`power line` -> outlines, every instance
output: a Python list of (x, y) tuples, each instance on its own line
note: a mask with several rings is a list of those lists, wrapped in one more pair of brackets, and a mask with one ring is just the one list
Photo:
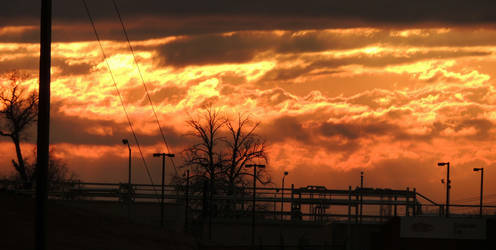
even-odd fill
[[(172, 152), (170, 150), (160, 123), (154, 106), (150, 96), (149, 93), (148, 89), (146, 85), (140, 68), (135, 55), (134, 50), (130, 42), (129, 36), (128, 36), (125, 25), (122, 18), (120, 11), (115, 0), (112, 0), (114, 8), (118, 16), (118, 18), (122, 27), (123, 32), (126, 38), (128, 45), (133, 57), (135, 63), (144, 88), (146, 93), (147, 98), (151, 106), (158, 127), (168, 153)], [(177, 176), (177, 169), (175, 165), (173, 158), (169, 158), (172, 163), (173, 167)]]
[[(480, 196), (471, 196), (473, 197), (468, 197), (452, 201), (455, 202), (463, 202), (478, 201), (480, 198)], [(486, 199), (496, 197), (496, 194), (488, 194), (483, 196), (483, 199)]]
[[(153, 180), (150, 173), (142, 152), (139, 142), (131, 121), (127, 111), (124, 104), (122, 96), (119, 90), (113, 73), (107, 59), (107, 55), (105, 53), (93, 19), (91, 16), (89, 9), (87, 5), (86, 0), (82, 0), (84, 6), (92, 27), (97, 40), (101, 50), (103, 57), (108, 69), (112, 79), (114, 86), (119, 97), (120, 102), (123, 109), (134, 138), (144, 165), (146, 172), (152, 185), (154, 185)], [(154, 186), (152, 186), (155, 193), (156, 193)]]

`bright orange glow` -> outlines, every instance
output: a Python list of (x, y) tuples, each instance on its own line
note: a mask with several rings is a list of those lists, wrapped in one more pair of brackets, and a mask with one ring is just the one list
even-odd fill
[[(442, 170), (434, 166), (437, 161), (451, 161), (457, 169), (455, 175), (465, 188), (477, 181), (467, 169), (485, 166), (490, 168), (496, 165), (494, 147), (496, 116), (496, 91), (494, 81), (496, 74), (496, 44), (489, 38), (496, 37), (496, 30), (490, 28), (473, 31), (455, 27), (402, 29), (362, 28), (314, 30), (236, 31), (210, 34), (173, 36), (133, 42), (138, 62), (158, 116), (168, 138), (172, 137), (176, 145), (169, 145), (179, 153), (186, 145), (188, 129), (184, 122), (196, 115), (203, 105), (211, 103), (229, 115), (245, 111), (261, 122), (260, 133), (268, 139), (271, 170), (276, 181), (282, 170), (298, 173), (289, 175), (292, 182), (302, 185), (351, 185), (354, 171), (366, 169), (372, 176), (369, 185), (398, 187), (403, 183), (431, 190), (440, 197)], [(66, 138), (57, 138), (58, 131), (54, 131), (55, 145), (72, 168), (82, 171), (82, 177), (90, 179), (109, 164), (116, 168), (125, 162), (126, 153), (116, 136), (131, 137), (121, 103), (97, 42), (53, 43), (52, 103), (55, 122), (61, 122)], [(118, 41), (102, 41), (109, 64), (136, 132), (148, 143), (142, 147), (148, 153), (158, 150), (165, 150), (133, 58), (125, 42)], [(36, 66), (39, 46), (35, 44), (0, 43), (2, 73), (16, 67), (32, 74), (24, 83), (35, 90), (37, 83)], [(8, 27), (0, 29), (0, 36), (24, 32), (34, 27)], [(0, 141), (0, 150), (12, 158), (12, 149), (7, 141)], [(457, 192), (467, 194), (475, 190), (468, 188)], [(85, 140), (84, 136), (100, 139), (94, 142)], [(347, 176), (348, 184), (335, 175)], [(2, 168), (7, 170), (9, 162), (5, 161)], [(114, 164), (105, 157), (119, 162)]]

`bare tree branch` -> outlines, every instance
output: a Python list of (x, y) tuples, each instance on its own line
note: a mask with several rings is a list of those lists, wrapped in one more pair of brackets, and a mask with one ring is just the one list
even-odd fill
[(27, 77), (16, 71), (9, 73), (0, 78), (2, 84), (2, 90), (0, 93), (0, 135), (10, 137), (14, 144), (16, 151), (17, 161), (12, 160), (14, 168), (18, 173), (22, 180), (26, 185), (30, 185), (29, 172), (25, 163), (20, 146), (21, 138), (27, 137), (26, 130), (28, 127), (36, 122), (38, 110), (38, 96), (36, 92), (28, 94), (24, 93), (26, 89), (20, 85), (20, 81)]

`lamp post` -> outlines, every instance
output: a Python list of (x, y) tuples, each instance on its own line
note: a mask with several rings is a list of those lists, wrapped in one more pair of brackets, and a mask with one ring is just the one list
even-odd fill
[(257, 168), (265, 168), (265, 165), (255, 164), (249, 164), (245, 166), (248, 168), (253, 168), (253, 190), (252, 209), (252, 227), (251, 238), (251, 242), (252, 248), (255, 244), (255, 208), (256, 200), (255, 202), (256, 196), (256, 184)]
[(131, 170), (131, 148), (128, 140), (126, 139), (122, 139), (122, 142), (123, 144), (128, 146), (128, 186), (128, 219), (132, 218), (131, 217), (131, 202), (132, 198), (131, 196), (132, 194), (131, 189), (132, 191), (131, 182), (131, 175), (132, 177)]
[(450, 163), (448, 162), (440, 162), (436, 165), (441, 166), (447, 166), (447, 174), (446, 191), (446, 208), (445, 213), (446, 217), (449, 217), (449, 211), (450, 197), (449, 193), (450, 195), (451, 183), (449, 174), (450, 168)]
[(131, 173), (131, 148), (128, 140), (126, 139), (122, 139), (123, 144), (128, 146), (128, 153), (129, 151), (128, 158), (128, 185), (129, 195), (131, 195), (131, 178), (132, 180)]
[(473, 171), (478, 172), (476, 171), (481, 171), (481, 175), (480, 188), (480, 215), (482, 218), (483, 212), (483, 180), (484, 172), (484, 168), (473, 168)]
[(165, 158), (168, 157), (172, 157), (176, 156), (174, 154), (162, 153), (155, 153), (154, 152), (153, 157), (162, 157), (162, 166), (161, 193), (160, 207), (161, 211), (160, 213), (161, 215), (160, 223), (163, 228), (164, 224), (164, 192), (165, 172)]
[(188, 232), (189, 228), (188, 229), (189, 223), (189, 194), (190, 176), (190, 170), (187, 170), (186, 173), (186, 180), (185, 199), (185, 232)]
[(289, 174), (288, 171), (284, 171), (284, 174), (282, 179), (281, 192), (281, 224), (283, 221), (283, 211), (284, 195), (284, 187), (285, 177)]
[(362, 219), (363, 205), (363, 187), (364, 173), (362, 170), (360, 173), (360, 217), (359, 215), (360, 220), (360, 224), (362, 223)]

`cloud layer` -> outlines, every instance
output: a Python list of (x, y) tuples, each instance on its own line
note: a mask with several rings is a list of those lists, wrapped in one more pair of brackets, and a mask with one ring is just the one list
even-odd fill
[[(439, 13), (435, 3), (420, 2), (400, 6), (396, 2), (384, 1), (376, 5), (362, 1), (359, 9), (349, 2), (310, 1), (308, 6), (300, 8), (293, 2), (245, 5), (226, 1), (223, 8), (206, 8), (203, 2), (191, 8), (185, 8), (185, 3), (150, 8), (147, 0), (131, 14), (129, 1), (118, 1), (129, 23), (133, 46), (148, 90), (171, 150), (178, 153), (192, 142), (184, 121), (197, 114), (204, 104), (212, 103), (228, 115), (246, 112), (261, 123), (258, 133), (268, 140), (271, 171), (276, 182), (284, 169), (290, 171), (291, 182), (300, 185), (325, 185), (336, 188), (344, 188), (355, 183), (359, 172), (365, 170), (369, 186), (399, 188), (412, 187), (441, 200), (443, 169), (435, 167), (438, 161), (451, 161), (454, 167), (454, 193), (460, 197), (473, 195), (478, 180), (470, 170), (474, 167), (494, 168), (496, 159), (492, 148), (495, 137), (496, 104), (494, 80), (496, 61), (496, 30), (491, 27), (493, 21), (486, 5), (449, 4), (448, 11)], [(91, 32), (72, 4), (64, 15), (56, 15), (55, 37), (60, 38), (53, 45), (52, 142), (73, 169), (86, 180), (116, 180), (125, 175), (111, 175), (125, 164), (126, 152), (120, 143), (122, 138), (132, 138), (121, 103), (97, 43), (91, 37)], [(152, 152), (166, 150), (133, 59), (117, 27), (103, 9), (113, 7), (105, 5), (94, 13), (105, 40), (103, 46), (127, 111), (145, 153), (147, 162), (153, 166)], [(30, 9), (18, 19), (25, 26), (12, 26), (8, 21), (0, 31), (0, 73), (18, 69), (32, 74), (25, 86), (35, 86), (38, 50)], [(12, 152), (4, 137), (0, 144), (2, 152)], [(62, 32), (74, 24), (75, 36)], [(136, 172), (138, 181), (146, 181), (144, 172)], [(139, 155), (133, 146), (135, 163), (139, 164)], [(384, 15), (385, 5), (396, 11)], [(8, 168), (8, 162), (2, 162), (3, 170)], [(88, 1), (93, 9), (95, 3)]]

